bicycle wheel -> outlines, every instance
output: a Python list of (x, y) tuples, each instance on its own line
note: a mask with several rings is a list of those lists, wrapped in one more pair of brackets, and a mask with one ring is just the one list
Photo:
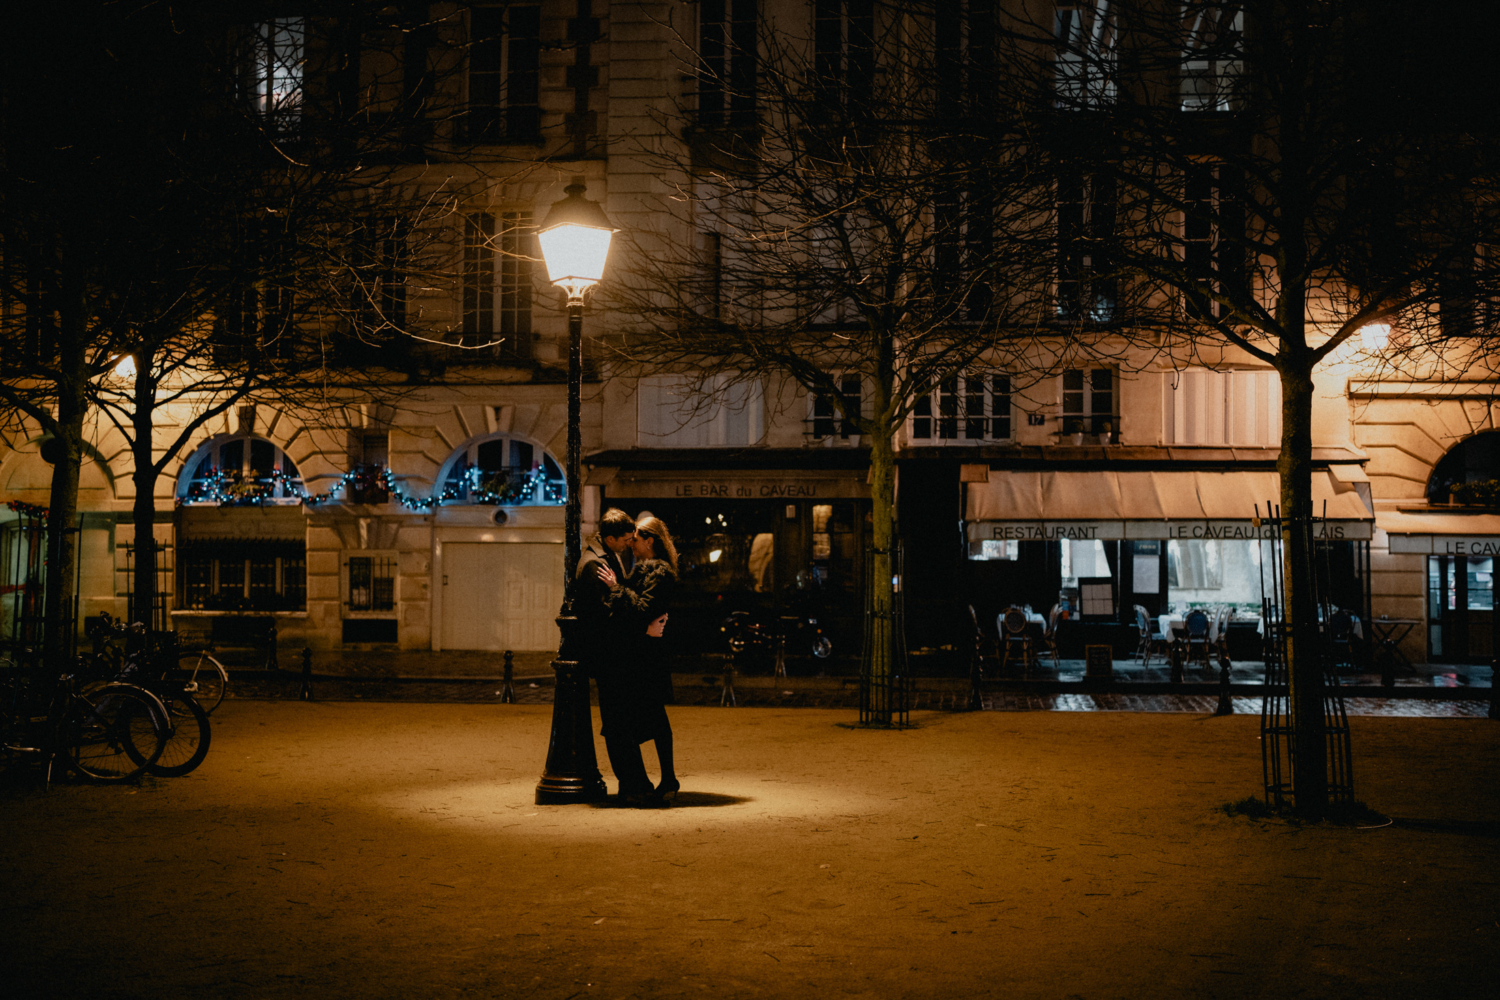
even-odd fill
[(211, 714), (223, 700), (228, 681), (227, 670), (213, 657), (205, 651), (183, 654), (179, 657), (178, 666), (170, 679), (181, 684), (207, 713)]
[(159, 759), (166, 744), (169, 728), (161, 703), (146, 692), (128, 685), (112, 685), (74, 699), (63, 719), (59, 735), (62, 751), (79, 774), (93, 781), (118, 782), (134, 778)]
[(163, 692), (160, 697), (167, 710), (171, 733), (161, 754), (156, 762), (147, 766), (148, 772), (154, 775), (172, 777), (186, 775), (199, 766), (205, 758), (210, 746), (211, 730), (208, 714), (192, 696), (181, 692)]

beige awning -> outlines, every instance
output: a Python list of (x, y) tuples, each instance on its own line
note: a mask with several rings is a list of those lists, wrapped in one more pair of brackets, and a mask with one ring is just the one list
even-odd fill
[(1376, 516), (1376, 526), (1389, 534), (1390, 551), (1394, 554), (1422, 554), (1491, 557), (1500, 554), (1500, 514), (1473, 514), (1436, 509), (1430, 511), (1379, 511)]
[(300, 504), (240, 507), (185, 506), (178, 509), (178, 544), (217, 541), (255, 542), (260, 541), (306, 541), (307, 519)]
[[(1279, 481), (1275, 472), (1127, 472), (1101, 470), (1093, 471), (993, 471), (988, 482), (969, 484), (967, 516), (970, 540), (999, 539), (1045, 540), (1067, 538), (1079, 539), (1242, 538), (1269, 537), (1269, 530), (1252, 524), (1258, 513), (1262, 519), (1279, 498)], [(1374, 519), (1354, 488), (1323, 471), (1312, 474), (1314, 508), (1319, 517), (1327, 516), (1329, 538), (1370, 539)]]

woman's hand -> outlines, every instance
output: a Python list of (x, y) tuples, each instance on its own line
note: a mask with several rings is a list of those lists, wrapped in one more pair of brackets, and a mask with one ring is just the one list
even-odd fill
[(596, 567), (596, 572), (600, 580), (606, 584), (606, 586), (612, 589), (617, 585), (617, 579), (614, 573), (608, 566), (601, 565)]
[(649, 624), (647, 631), (647, 636), (654, 638), (661, 638), (668, 618), (668, 614), (663, 614)]

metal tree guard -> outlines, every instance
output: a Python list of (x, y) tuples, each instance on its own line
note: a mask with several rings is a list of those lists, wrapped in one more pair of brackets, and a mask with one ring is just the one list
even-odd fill
[[(886, 554), (884, 550), (870, 549), (865, 560), (863, 635), (860, 674), (860, 724), (903, 727), (909, 726), (910, 686), (904, 625), (904, 604), (901, 548), (897, 543), (890, 552), (891, 579), (890, 612), (879, 612), (875, 605), (871, 575), (875, 572), (876, 556)], [(888, 652), (893, 651), (882, 677), (878, 669)]]
[(1284, 580), (1286, 539), (1289, 535), (1308, 548), (1312, 579), (1298, 582), (1311, 590), (1311, 595), (1325, 622), (1330, 618), (1328, 596), (1330, 543), (1318, 539), (1316, 527), (1325, 523), (1325, 518), (1282, 519), (1279, 508), (1267, 503), (1267, 510), (1275, 512), (1262, 521), (1257, 506), (1257, 521), (1271, 529), (1271, 538), (1263, 540), (1270, 552), (1260, 562), (1265, 673), (1265, 692), (1261, 716), (1261, 739), (1266, 803), (1279, 810), (1296, 797), (1292, 780), (1296, 725), (1309, 721), (1294, 719), (1289, 699), (1288, 653), (1294, 636), (1305, 640), (1309, 631), (1316, 629), (1316, 642), (1300, 642), (1301, 657), (1314, 656), (1322, 676), (1322, 711), (1319, 723), (1327, 766), (1327, 790), (1329, 805), (1348, 805), (1354, 803), (1351, 742), (1348, 720), (1337, 674), (1330, 668), (1333, 661), (1331, 630), (1315, 622), (1288, 622)]

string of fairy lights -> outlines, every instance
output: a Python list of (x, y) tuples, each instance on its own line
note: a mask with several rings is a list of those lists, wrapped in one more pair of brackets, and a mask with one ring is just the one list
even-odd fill
[(323, 492), (309, 493), (298, 478), (275, 469), (267, 476), (246, 478), (225, 470), (215, 470), (193, 481), (190, 496), (179, 498), (177, 503), (214, 503), (221, 507), (266, 505), (280, 499), (295, 499), (310, 507), (332, 502), (340, 493), (349, 499), (382, 488), (391, 501), (411, 510), (428, 510), (448, 502), (465, 499), (474, 505), (562, 505), (565, 501), (565, 484), (539, 468), (523, 474), (507, 470), (496, 474), (471, 466), (433, 496), (421, 497), (405, 492), (390, 469), (355, 469), (344, 472)]

